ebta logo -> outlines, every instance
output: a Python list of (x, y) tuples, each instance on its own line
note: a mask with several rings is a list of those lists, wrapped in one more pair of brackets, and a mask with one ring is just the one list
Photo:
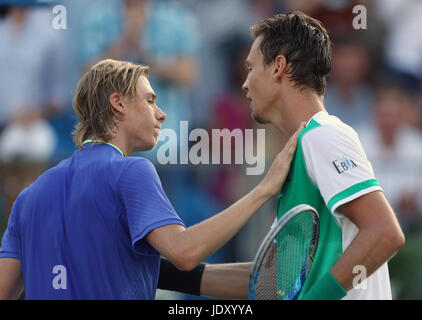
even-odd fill
[(334, 160), (332, 163), (335, 168), (339, 174), (341, 174), (346, 171), (350, 170), (356, 167), (357, 167), (356, 163), (345, 155), (342, 156), (343, 160)]

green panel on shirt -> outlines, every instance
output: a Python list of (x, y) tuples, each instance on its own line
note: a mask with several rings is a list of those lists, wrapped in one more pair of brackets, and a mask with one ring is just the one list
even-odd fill
[(325, 203), (318, 189), (313, 183), (310, 178), (307, 171), (301, 142), (305, 134), (321, 125), (318, 122), (312, 119), (305, 129), (299, 134), (297, 150), (294, 156), (289, 174), (278, 196), (277, 203), (277, 215), (278, 219), (290, 209), (300, 204), (307, 204), (313, 207), (318, 211), (320, 219), (320, 235), (317, 249), (314, 261), (310, 271), (300, 294), (299, 299), (328, 271), (329, 271), (342, 254), (342, 231), (334, 217)]

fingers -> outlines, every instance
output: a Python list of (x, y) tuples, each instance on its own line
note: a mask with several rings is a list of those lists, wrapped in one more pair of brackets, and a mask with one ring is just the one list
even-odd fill
[(298, 136), (301, 130), (306, 126), (306, 122), (302, 122), (300, 126), (288, 141), (281, 152), (277, 155), (266, 175), (260, 185), (266, 193), (272, 196), (278, 193), (286, 178), (288, 174), (293, 156), (296, 150)]
[(306, 122), (302, 121), (299, 127), (300, 128), (298, 128), (290, 139), (291, 140), (297, 141), (297, 138), (300, 132), (305, 128), (306, 124)]
[(300, 132), (305, 128), (306, 124), (306, 122), (301, 122), (300, 126), (299, 127), (296, 131), (290, 138), (287, 144), (289, 154), (293, 154), (295, 152), (297, 144), (297, 139)]

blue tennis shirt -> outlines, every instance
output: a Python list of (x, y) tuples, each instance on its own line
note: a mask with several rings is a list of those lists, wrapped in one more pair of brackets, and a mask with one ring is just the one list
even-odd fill
[(145, 240), (145, 236), (153, 229), (170, 224), (184, 224), (171, 205), (164, 191), (154, 166), (149, 160), (139, 157), (124, 157), (122, 152), (115, 146), (108, 144), (94, 144), (85, 141), (84, 149), (75, 151), (73, 155), (47, 171), (21, 193), (15, 202), (9, 218), (8, 225), (1, 242), (0, 258), (15, 258), (20, 260), (27, 299), (154, 299), (158, 280), (160, 254)]

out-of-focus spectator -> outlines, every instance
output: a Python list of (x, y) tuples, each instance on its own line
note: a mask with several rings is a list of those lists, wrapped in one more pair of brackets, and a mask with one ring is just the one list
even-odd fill
[(322, 8), (327, 1), (321, 0), (310, 1), (308, 0), (286, 0), (282, 2), (284, 2), (285, 10), (286, 12), (295, 11), (299, 11), (303, 12), (308, 15), (313, 16)]
[(297, 11), (301, 11), (321, 21), (329, 33), (331, 37), (351, 31), (352, 27), (352, 23), (354, 16), (353, 11), (353, 7), (361, 3), (361, 1), (353, 0), (317, 0), (313, 1), (303, 0), (285, 0), (285, 8), (286, 12)]
[(167, 119), (163, 124), (163, 128), (170, 128), (178, 132), (180, 120), (190, 120), (190, 90), (196, 80), (196, 58), (199, 47), (199, 38), (197, 32), (197, 23), (193, 15), (177, 1), (149, 0), (127, 0), (119, 2), (111, 1), (110, 3), (96, 2), (82, 20), (83, 27), (79, 46), (82, 51), (82, 56), (88, 66), (102, 58), (110, 58), (133, 61), (151, 66), (149, 81), (158, 95), (157, 103), (167, 115)]
[(419, 33), (422, 28), (422, 2), (413, 0), (375, 0), (375, 9), (383, 20), (387, 28), (387, 32), (384, 49), (384, 56), (387, 64), (394, 72), (403, 77), (406, 81), (408, 86), (414, 90), (420, 90), (422, 75), (422, 38)]
[(421, 299), (420, 281), (422, 280), (422, 253), (420, 249), (422, 238), (422, 133), (415, 127), (413, 121), (409, 122), (409, 118), (417, 112), (416, 105), (418, 101), (415, 97), (413, 89), (402, 83), (402, 78), (398, 78), (391, 83), (388, 79), (386, 84), (377, 85), (375, 91), (375, 100), (373, 111), (372, 123), (363, 128), (357, 130), (378, 179), (388, 200), (393, 207), (406, 236), (406, 244), (389, 262), (389, 269), (392, 287), (393, 299)]
[(244, 0), (221, 0), (205, 1), (189, 0), (194, 11), (200, 23), (198, 27), (201, 38), (201, 48), (199, 58), (199, 64), (200, 76), (194, 90), (193, 101), (194, 110), (199, 110), (193, 114), (195, 123), (203, 126), (207, 126), (209, 121), (208, 115), (212, 110), (215, 97), (226, 89), (230, 82), (228, 71), (224, 62), (225, 53), (226, 49), (223, 44), (226, 43), (225, 39), (231, 34), (235, 33), (244, 35), (245, 37), (249, 37), (249, 27), (254, 21), (254, 15), (249, 2)]
[(344, 35), (344, 36), (333, 39), (334, 45), (332, 56), (332, 71), (328, 78), (328, 83), (327, 90), (324, 102), (327, 110), (331, 114), (337, 116), (345, 122), (353, 127), (358, 127), (368, 120), (371, 114), (370, 110), (372, 102), (372, 92), (367, 80), (370, 63), (368, 54), (366, 49), (360, 41), (350, 35)]
[[(359, 35), (361, 44), (364, 46), (371, 58), (371, 65), (373, 70), (383, 68), (382, 59), (378, 58), (383, 55), (383, 44), (385, 28), (377, 14), (377, 10), (374, 6), (373, 2), (365, 0), (317, 0), (313, 1), (303, 0), (285, 0), (286, 11), (301, 11), (321, 21), (324, 26), (328, 31), (332, 40), (345, 34), (350, 34)], [(355, 29), (354, 22), (358, 21), (367, 27), (365, 29)], [(364, 8), (365, 12), (362, 11)]]
[(220, 94), (228, 88), (231, 84), (230, 74), (224, 61), (226, 53), (226, 47), (228, 39), (234, 34), (239, 34), (249, 39), (249, 27), (260, 20), (276, 13), (280, 13), (284, 5), (282, 0), (215, 0), (209, 1), (183, 0), (184, 3), (188, 3), (193, 9), (200, 23), (198, 27), (201, 38), (200, 64), (199, 65), (201, 75), (195, 88), (194, 97), (194, 108), (202, 110), (194, 113), (194, 121), (206, 127), (208, 123), (208, 114), (212, 111), (216, 95)]
[[(249, 51), (250, 42), (248, 37), (239, 34), (235, 34), (226, 38), (226, 41), (222, 45), (225, 50), (225, 58), (223, 61), (230, 81), (222, 92), (216, 95), (211, 112), (211, 116), (208, 125), (210, 129), (227, 129), (231, 131), (238, 129), (242, 130), (244, 137), (245, 129), (255, 128), (255, 124), (250, 114), (249, 103), (244, 92), (241, 87), (246, 77), (247, 73), (245, 65), (245, 61)], [(232, 203), (238, 195), (239, 189), (239, 175), (244, 175), (245, 168), (236, 165), (225, 165), (217, 167), (208, 184), (212, 194), (220, 200), (223, 204)], [(230, 150), (223, 151), (223, 145), (221, 142), (221, 152), (230, 152), (233, 156), (235, 153), (235, 143), (232, 138)]]
[(2, 42), (0, 48), (0, 95), (1, 99), (0, 110), (0, 159), (1, 163), (0, 188), (7, 198), (6, 213), (10, 211), (11, 205), (20, 191), (46, 169), (47, 164), (54, 151), (56, 144), (56, 136), (55, 132), (49, 123), (48, 118), (59, 111), (64, 104), (64, 85), (61, 58), (60, 52), (62, 48), (59, 36), (51, 26), (51, 21), (50, 17), (46, 19), (45, 11), (23, 7), (11, 7), (3, 20), (0, 20), (0, 38)]
[(404, 231), (408, 232), (414, 229), (421, 220), (422, 208), (422, 133), (408, 124), (405, 117), (407, 110), (413, 108), (415, 101), (407, 88), (395, 83), (390, 83), (377, 86), (373, 112), (373, 122), (358, 131), (369, 159), (374, 167), (375, 173), (387, 197), (394, 208)]

